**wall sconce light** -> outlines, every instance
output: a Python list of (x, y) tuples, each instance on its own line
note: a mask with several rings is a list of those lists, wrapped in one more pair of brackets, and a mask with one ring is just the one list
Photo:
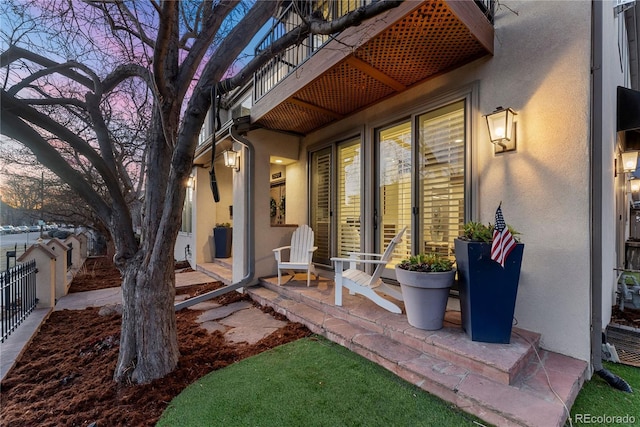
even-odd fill
[(629, 181), (629, 189), (632, 194), (636, 194), (640, 192), (640, 179), (632, 179), (630, 180)]
[(496, 108), (496, 110), (485, 116), (489, 132), (491, 142), (494, 144), (494, 153), (501, 153), (516, 150), (516, 134), (515, 129), (514, 116), (517, 115), (511, 108), (504, 108), (500, 106)]
[(190, 176), (187, 180), (186, 185), (187, 188), (193, 189), (194, 185), (194, 177)]
[(626, 151), (622, 153), (622, 160), (623, 172), (628, 173), (632, 173), (636, 171), (638, 160), (638, 151)]
[(223, 153), (224, 162), (225, 166), (230, 167), (228, 168), (233, 168), (237, 171), (241, 170), (240, 169), (239, 161), (240, 153), (232, 150), (224, 150)]

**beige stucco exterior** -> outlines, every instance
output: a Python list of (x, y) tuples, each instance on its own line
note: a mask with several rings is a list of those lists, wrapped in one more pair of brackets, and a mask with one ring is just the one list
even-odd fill
[(56, 300), (67, 294), (69, 285), (67, 281), (67, 247), (62, 242), (62, 241), (56, 238), (53, 238), (43, 243), (45, 246), (55, 254), (55, 296)]
[[(303, 137), (262, 130), (250, 131), (245, 137), (254, 145), (255, 205), (252, 212), (247, 212), (244, 199), (249, 162), (245, 148), (240, 172), (232, 172), (233, 200), (216, 204), (211, 203), (207, 170), (196, 167), (197, 187), (194, 198), (194, 232), (190, 239), (195, 263), (209, 262), (211, 230), (219, 211), (234, 205), (233, 281), (241, 280), (248, 270), (245, 247), (246, 215), (255, 214), (255, 279), (277, 273), (272, 248), (287, 244), (293, 227), (271, 227), (269, 214), (270, 156), (276, 155), (298, 161), (279, 167), (286, 179), (287, 224), (306, 224), (309, 219), (309, 151), (321, 145), (359, 136), (362, 142), (363, 208), (365, 215), (373, 209), (374, 155), (375, 129), (460, 99), (468, 99), (467, 174), (471, 217), (465, 219), (493, 223), (496, 207), (501, 202), (506, 221), (520, 231), (525, 248), (515, 316), (519, 327), (541, 333), (542, 347), (584, 360), (590, 361), (591, 298), (593, 262), (602, 267), (603, 327), (608, 323), (614, 299), (615, 271), (621, 250), (615, 231), (625, 226), (627, 205), (616, 200), (622, 182), (614, 177), (614, 160), (619, 149), (615, 126), (616, 86), (625, 84), (625, 69), (621, 69), (618, 55), (619, 23), (612, 11), (614, 2), (594, 2), (593, 7), (601, 9), (603, 20), (603, 41), (602, 134), (594, 136), (591, 129), (594, 117), (592, 71), (592, 4), (588, 2), (553, 1), (511, 1), (508, 8), (499, 7), (495, 21), (494, 54), (417, 85), (404, 92)], [(511, 107), (517, 112), (517, 151), (494, 155), (483, 116), (498, 106)], [(602, 224), (592, 224), (592, 182), (594, 169), (602, 170)], [(372, 230), (364, 228), (363, 250), (375, 250)], [(592, 244), (601, 241), (602, 259), (592, 259)], [(592, 163), (594, 145), (600, 152), (603, 163), (596, 168)]]
[(57, 299), (56, 290), (56, 255), (47, 246), (37, 243), (30, 246), (28, 250), (17, 260), (20, 262), (26, 262), (35, 260), (37, 270), (36, 277), (36, 298), (38, 299), (37, 308), (54, 308)]

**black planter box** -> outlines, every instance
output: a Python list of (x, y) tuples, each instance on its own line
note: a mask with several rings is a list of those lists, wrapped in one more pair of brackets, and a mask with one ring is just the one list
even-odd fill
[(474, 341), (493, 343), (510, 343), (512, 326), (524, 247), (522, 243), (518, 243), (507, 258), (504, 268), (498, 263), (490, 259), (491, 243), (465, 241), (460, 239), (455, 239), (455, 251), (458, 274), (458, 280), (461, 311), (462, 326), (468, 336)]
[(231, 257), (232, 243), (232, 228), (228, 227), (215, 227), (213, 230), (214, 236), (215, 258), (227, 258)]

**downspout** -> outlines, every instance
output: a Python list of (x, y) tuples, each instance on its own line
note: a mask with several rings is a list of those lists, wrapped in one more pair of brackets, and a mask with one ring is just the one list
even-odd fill
[(235, 119), (230, 129), (230, 135), (234, 141), (238, 142), (246, 148), (246, 160), (244, 169), (246, 178), (245, 183), (244, 199), (245, 205), (245, 224), (246, 228), (245, 239), (244, 263), (248, 267), (244, 277), (240, 281), (224, 287), (175, 304), (174, 307), (176, 311), (216, 297), (237, 289), (250, 285), (253, 280), (255, 272), (255, 223), (254, 219), (255, 179), (255, 150), (252, 143), (246, 138), (239, 133), (238, 127), (248, 127), (248, 117)]
[(247, 116), (235, 119), (230, 131), (231, 137), (246, 148), (246, 160), (244, 169), (246, 173), (244, 197), (246, 234), (245, 232), (245, 249), (244, 253), (245, 259), (245, 265), (248, 266), (246, 276), (238, 283), (248, 284), (252, 281), (255, 273), (255, 212), (254, 208), (255, 192), (255, 150), (252, 143), (245, 137), (239, 133), (239, 128), (243, 127), (247, 129), (249, 124)]
[(602, 291), (603, 287), (602, 274), (602, 230), (603, 216), (602, 212), (603, 200), (603, 139), (602, 135), (603, 123), (603, 73), (602, 66), (603, 54), (603, 13), (602, 6), (598, 0), (592, 0), (592, 45), (591, 49), (592, 63), (591, 94), (592, 92), (591, 110), (590, 178), (591, 240), (590, 253), (591, 265), (591, 362), (593, 371), (607, 382), (610, 386), (623, 391), (632, 392), (631, 388), (627, 382), (604, 368), (602, 364)]

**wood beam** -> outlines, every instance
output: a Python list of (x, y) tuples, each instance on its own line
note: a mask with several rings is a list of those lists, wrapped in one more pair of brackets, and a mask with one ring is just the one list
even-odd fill
[(356, 57), (350, 56), (346, 61), (349, 65), (361, 71), (384, 84), (389, 87), (399, 92), (406, 90), (406, 86), (387, 75), (382, 72), (364, 61)]
[(332, 117), (338, 120), (344, 118), (344, 115), (335, 112), (304, 101), (291, 97), (285, 101), (299, 106), (303, 108), (309, 109)]

